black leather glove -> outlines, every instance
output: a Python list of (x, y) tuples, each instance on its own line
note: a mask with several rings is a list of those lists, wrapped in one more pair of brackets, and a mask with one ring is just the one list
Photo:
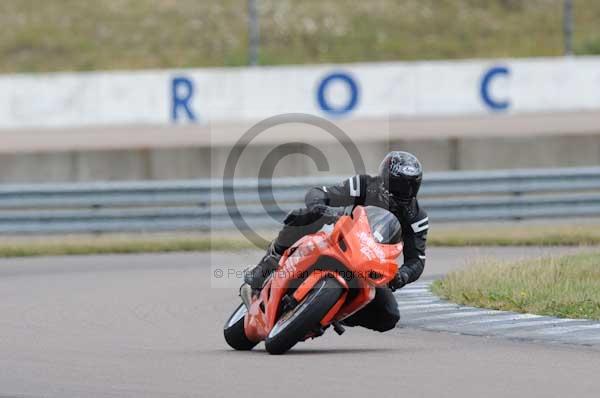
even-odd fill
[(389, 287), (393, 292), (403, 287), (407, 284), (409, 279), (409, 275), (406, 272), (398, 271), (395, 277), (390, 281), (388, 285)]
[(308, 209), (306, 208), (292, 210), (288, 213), (283, 222), (285, 225), (292, 226), (305, 226), (318, 221), (325, 217), (325, 221), (334, 220), (343, 214), (344, 208), (331, 207), (319, 204)]
[(344, 208), (342, 207), (333, 207), (319, 204), (312, 207), (311, 210), (312, 211), (319, 214), (324, 217), (327, 217), (333, 219), (339, 217), (344, 214)]

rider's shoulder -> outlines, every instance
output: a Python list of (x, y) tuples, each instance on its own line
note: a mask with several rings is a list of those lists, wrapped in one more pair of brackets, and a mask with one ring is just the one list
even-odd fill
[(377, 176), (375, 176), (364, 174), (366, 175), (360, 175), (360, 179), (361, 177), (365, 182), (368, 185), (375, 185), (379, 186), (381, 182), (381, 177)]
[(363, 179), (371, 181), (371, 180), (375, 180), (379, 178), (378, 176), (373, 176), (366, 174), (356, 174), (346, 178), (346, 180), (351, 179), (357, 179), (355, 178)]
[(365, 174), (356, 174), (354, 175), (349, 177), (344, 180), (343, 182), (348, 184), (351, 186), (362, 186), (366, 185), (368, 186), (374, 183), (378, 183), (379, 181), (379, 177), (377, 176), (373, 176)]
[(426, 211), (419, 205), (417, 198), (414, 198), (411, 208), (408, 212), (409, 218), (408, 223), (410, 223), (412, 228), (415, 233), (424, 231), (428, 229), (429, 221), (428, 215)]

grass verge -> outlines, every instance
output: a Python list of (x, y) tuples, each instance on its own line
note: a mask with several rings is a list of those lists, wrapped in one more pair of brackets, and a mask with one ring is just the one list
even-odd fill
[(428, 241), (430, 246), (452, 246), (456, 247), (471, 246), (561, 246), (600, 245), (600, 227), (597, 223), (573, 225), (561, 223), (544, 223), (536, 225), (529, 223), (509, 223), (505, 224), (479, 224), (438, 226), (430, 232)]
[[(263, 65), (404, 60), (507, 57), (558, 56), (563, 54), (563, 37), (562, 28), (563, 0), (315, 0), (260, 0), (261, 58)], [(162, 68), (245, 65), (247, 61), (247, 0), (199, 1), (193, 0), (4, 0), (0, 2), (0, 73), (78, 70)], [(596, 0), (575, 0), (574, 5), (574, 43), (577, 54), (598, 53), (600, 3)]]
[(460, 304), (486, 308), (570, 318), (600, 319), (600, 253), (593, 253), (551, 258), (543, 258), (513, 263), (504, 263), (493, 260), (480, 261), (463, 270), (450, 273), (446, 278), (434, 282), (432, 289), (435, 294)]
[[(0, 240), (0, 257), (19, 257), (73, 255), (113, 254), (206, 251), (233, 251), (257, 248), (239, 234), (193, 234), (172, 234), (75, 236), (25, 237), (4, 238)], [(464, 225), (452, 227), (440, 227), (431, 231), (428, 246), (452, 246), (456, 247), (473, 246), (563, 246), (600, 245), (600, 228), (593, 224), (574, 227), (564, 225), (551, 228), (543, 225), (535, 226), (524, 226), (510, 224), (483, 227), (476, 225)], [(262, 231), (261, 235), (267, 238), (276, 236), (272, 231)]]
[(15, 239), (0, 243), (0, 257), (25, 257), (71, 255), (123, 254), (146, 253), (221, 251), (235, 251), (255, 248), (251, 243), (243, 239), (220, 237), (219, 238), (186, 236), (150, 236), (141, 238), (124, 236), (115, 237), (107, 236), (99, 237), (67, 237), (61, 238), (53, 237), (42, 240), (38, 238), (30, 240), (25, 238)]

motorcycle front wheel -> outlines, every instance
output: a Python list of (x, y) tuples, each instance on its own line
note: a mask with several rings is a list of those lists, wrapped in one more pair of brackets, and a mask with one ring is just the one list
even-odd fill
[(325, 277), (318, 282), (307, 296), (295, 307), (281, 316), (272, 329), (265, 341), (265, 348), (271, 354), (282, 354), (287, 351), (306, 336), (306, 335), (320, 326), (320, 322), (323, 318), (335, 304), (341, 296), (343, 292), (343, 287), (333, 278), (329, 277)]
[(224, 328), (224, 337), (229, 346), (236, 350), (250, 350), (259, 343), (257, 342), (251, 342), (246, 336), (244, 326), (244, 321), (247, 311), (246, 306), (242, 303), (234, 312), (227, 321)]

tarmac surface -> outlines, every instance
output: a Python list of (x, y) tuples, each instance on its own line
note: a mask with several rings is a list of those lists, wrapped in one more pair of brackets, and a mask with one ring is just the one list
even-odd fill
[[(255, 251), (237, 254), (223, 253), (202, 253), (8, 259), (0, 261), (0, 397), (278, 397), (337, 396), (478, 397), (597, 397), (600, 390), (600, 350), (596, 348), (513, 341), (491, 337), (469, 336), (404, 327), (382, 334), (359, 328), (349, 328), (342, 337), (328, 331), (323, 337), (300, 344), (285, 356), (269, 356), (260, 345), (253, 352), (234, 352), (228, 348), (222, 337), (222, 324), (238, 302), (235, 278), (225, 283), (215, 280), (215, 269), (254, 263), (261, 254)], [(462, 266), (466, 261), (483, 255), (510, 259), (579, 250), (575, 249), (499, 248), (481, 249), (433, 248), (429, 251), (425, 281)]]

